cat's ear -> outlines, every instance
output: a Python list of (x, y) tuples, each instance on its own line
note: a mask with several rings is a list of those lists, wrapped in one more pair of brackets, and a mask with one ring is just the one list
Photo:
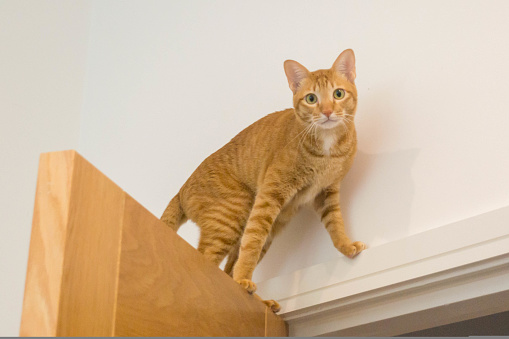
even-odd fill
[(296, 93), (302, 80), (309, 76), (309, 71), (303, 66), (299, 63), (295, 61), (291, 60), (286, 60), (284, 63), (284, 69), (288, 80), (289, 86), (293, 93)]
[(356, 77), (355, 60), (355, 56), (353, 50), (347, 49), (341, 53), (333, 64), (332, 69), (339, 73), (344, 75), (350, 82), (354, 83)]

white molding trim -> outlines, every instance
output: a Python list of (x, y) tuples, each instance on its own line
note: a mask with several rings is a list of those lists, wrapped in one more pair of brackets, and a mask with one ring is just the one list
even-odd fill
[(354, 336), (391, 336), (509, 310), (509, 206), (366, 250), (353, 260), (343, 257), (258, 283), (258, 294), (279, 301), (282, 307), (281, 315), (289, 324), (291, 336), (345, 335)]

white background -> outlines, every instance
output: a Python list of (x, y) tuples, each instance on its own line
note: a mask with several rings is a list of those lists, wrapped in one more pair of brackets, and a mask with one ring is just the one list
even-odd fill
[(34, 200), (39, 153), (78, 147), (80, 115), (82, 107), (87, 48), (90, 20), (90, 2), (84, 1), (0, 1), (0, 216), (0, 336), (18, 336), (20, 323)]
[[(40, 152), (77, 148), (80, 153), (157, 216), (200, 162), (249, 124), (274, 111), (290, 107), (291, 97), (282, 66), (285, 59), (295, 59), (310, 69), (328, 68), (343, 49), (352, 48), (356, 52), (359, 100), (357, 123), (360, 152), (342, 187), (343, 212), (351, 237), (374, 247), (509, 204), (509, 113), (509, 21), (509, 1), (262, 1), (252, 2), (228, 1), (0, 1), (0, 111), (2, 115), (1, 134), (1, 272), (0, 335), (18, 335), (38, 159)], [(332, 259), (338, 256), (314, 212), (303, 210), (275, 242), (254, 276), (259, 281)], [(197, 243), (197, 228), (187, 223), (178, 232), (193, 245)]]

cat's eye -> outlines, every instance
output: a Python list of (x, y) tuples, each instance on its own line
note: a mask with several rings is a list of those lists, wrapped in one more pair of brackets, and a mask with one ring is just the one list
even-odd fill
[(339, 100), (343, 98), (344, 98), (345, 94), (345, 91), (342, 89), (336, 89), (333, 94), (334, 98)]
[(305, 99), (308, 104), (315, 104), (317, 101), (317, 96), (314, 94), (311, 93), (306, 95)]

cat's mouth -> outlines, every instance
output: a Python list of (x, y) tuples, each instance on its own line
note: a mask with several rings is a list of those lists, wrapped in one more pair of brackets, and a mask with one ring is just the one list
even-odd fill
[(330, 129), (335, 127), (339, 125), (340, 122), (339, 119), (335, 119), (328, 118), (324, 119), (322, 120), (324, 121), (319, 122), (319, 126), (325, 129)]

